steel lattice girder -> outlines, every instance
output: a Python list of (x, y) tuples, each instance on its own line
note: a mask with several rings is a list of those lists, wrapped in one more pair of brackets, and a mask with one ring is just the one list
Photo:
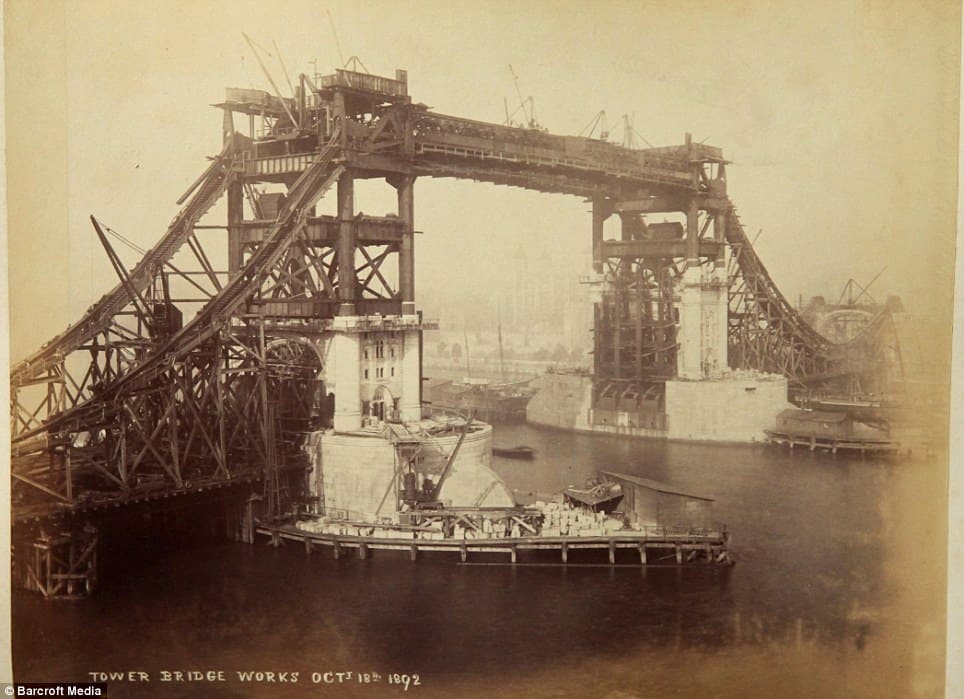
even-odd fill
[[(235, 470), (271, 458), (272, 407), (266, 397), (272, 379), (265, 372), (265, 345), (234, 335), (238, 318), (260, 317), (261, 335), (275, 308), (284, 325), (284, 309), (303, 302), (331, 305), (345, 282), (375, 302), (397, 300), (398, 292), (382, 272), (386, 257), (398, 249), (399, 239), (381, 239), (382, 249), (351, 246), (364, 258), (354, 270), (342, 270), (330, 244), (336, 234), (364, 223), (313, 219), (313, 205), (351, 167), (389, 178), (454, 176), (585, 196), (605, 201), (688, 200), (698, 195), (717, 208), (727, 204), (703, 167), (724, 164), (720, 150), (699, 144), (636, 151), (585, 139), (564, 137), (434, 114), (407, 99), (355, 98), (368, 112), (338, 115), (325, 143), (319, 136), (303, 153), (260, 158), (250, 139), (231, 132), (223, 151), (180, 201), (190, 199), (159, 241), (111, 292), (95, 304), (77, 322), (11, 371), (14, 477), (37, 485), (34, 490), (62, 501), (77, 500), (72, 481), (89, 476), (120, 492), (145, 473), (174, 488), (187, 482), (196, 468), (202, 478), (224, 479)], [(803, 377), (833, 371), (838, 354), (801, 320), (775, 287), (747, 241), (733, 207), (728, 208), (726, 237), (740, 269), (731, 301), (730, 337), (739, 343), (747, 363)], [(240, 264), (226, 281), (219, 277), (195, 230), (199, 220), (225, 192), (236, 201), (258, 180), (289, 183), (287, 198), (275, 219), (266, 220), (252, 201), (261, 230), (234, 251)], [(200, 297), (200, 311), (182, 328), (160, 333), (144, 312), (168, 274), (181, 276)], [(671, 310), (672, 274), (659, 276), (653, 332)], [(667, 364), (673, 348), (662, 348), (646, 334), (649, 350), (634, 336), (636, 364), (660, 354)], [(186, 246), (198, 270), (174, 269), (172, 257)], [(80, 448), (74, 442), (83, 431), (91, 442)], [(627, 286), (645, 304), (644, 288)], [(41, 395), (31, 404), (27, 395), (34, 386)], [(314, 314), (320, 306), (306, 306), (303, 313)], [(638, 334), (639, 320), (628, 323)], [(228, 230), (239, 224), (229, 216)], [(617, 314), (617, 326), (629, 318)]]

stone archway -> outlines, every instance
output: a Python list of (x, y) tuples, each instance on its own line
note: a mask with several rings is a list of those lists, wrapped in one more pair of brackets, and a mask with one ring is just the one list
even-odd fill
[(307, 339), (280, 338), (269, 341), (266, 345), (267, 359), (270, 379), (269, 388), (283, 422), (299, 431), (329, 426), (333, 413), (333, 397), (326, 393), (325, 372), (322, 357), (316, 344)]
[(397, 420), (398, 412), (398, 399), (394, 397), (390, 389), (385, 384), (380, 384), (375, 388), (369, 406), (369, 416), (371, 420), (386, 421), (393, 421)]

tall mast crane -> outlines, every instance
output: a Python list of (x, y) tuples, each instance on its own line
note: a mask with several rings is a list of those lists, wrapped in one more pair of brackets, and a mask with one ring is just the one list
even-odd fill
[(513, 126), (512, 118), (521, 111), (523, 114), (524, 120), (523, 127), (533, 129), (541, 128), (535, 117), (534, 97), (530, 96), (523, 98), (516, 74), (510, 63), (509, 68), (519, 103), (515, 110), (510, 114), (508, 111), (508, 105), (506, 99), (506, 126)]

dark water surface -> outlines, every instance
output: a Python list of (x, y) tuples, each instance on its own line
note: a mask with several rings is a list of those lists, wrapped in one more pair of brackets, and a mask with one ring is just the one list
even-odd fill
[[(522, 426), (497, 426), (496, 446), (527, 444), (539, 449), (535, 462), (495, 459), (496, 470), (521, 494), (558, 491), (606, 468), (667, 481), (714, 497), (717, 518), (728, 526), (738, 564), (730, 572), (554, 567), (460, 566), (448, 558), (424, 558), (415, 563), (386, 553), (365, 562), (349, 556), (335, 562), (325, 550), (306, 556), (302, 547), (209, 543), (186, 548), (145, 545), (103, 564), (100, 586), (92, 600), (46, 603), (27, 593), (14, 594), (14, 666), (18, 681), (86, 680), (89, 672), (144, 671), (150, 683), (111, 682), (111, 696), (377, 696), (406, 693), (403, 685), (387, 684), (391, 673), (419, 675), (407, 694), (438, 696), (790, 696), (938, 696), (941, 690), (944, 547), (944, 465), (941, 457), (894, 461), (787, 452), (761, 447), (714, 447), (577, 435)], [(160, 682), (163, 671), (225, 671), (226, 682)], [(242, 683), (236, 671), (297, 673), (297, 683)], [(358, 673), (379, 673), (379, 683), (359, 684)], [(353, 677), (340, 684), (332, 673), (350, 671)]]

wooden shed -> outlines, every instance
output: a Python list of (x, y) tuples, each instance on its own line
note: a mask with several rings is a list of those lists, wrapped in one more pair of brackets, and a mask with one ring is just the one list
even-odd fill
[(622, 473), (604, 471), (602, 475), (621, 485), (624, 495), (621, 509), (631, 523), (663, 527), (694, 527), (703, 528), (713, 526), (712, 515), (712, 498), (686, 491), (675, 486), (650, 479)]

